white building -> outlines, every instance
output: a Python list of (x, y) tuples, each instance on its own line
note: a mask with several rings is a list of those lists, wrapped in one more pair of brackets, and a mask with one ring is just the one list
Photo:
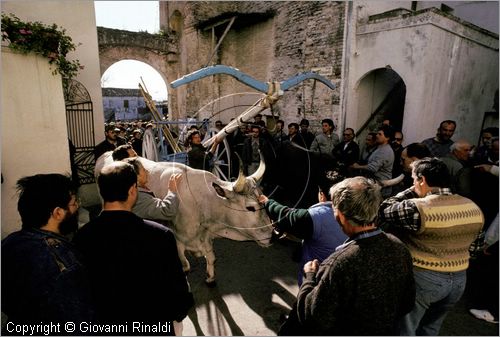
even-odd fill
[(102, 88), (103, 104), (104, 115), (106, 121), (115, 120), (120, 120), (124, 121), (129, 120), (136, 120), (140, 119), (145, 120), (150, 120), (151, 115), (148, 111), (144, 98), (141, 94), (139, 89), (109, 88)]

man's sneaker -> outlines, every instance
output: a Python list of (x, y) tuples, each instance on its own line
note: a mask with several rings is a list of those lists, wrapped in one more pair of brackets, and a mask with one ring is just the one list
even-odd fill
[(479, 319), (484, 320), (491, 323), (498, 323), (498, 321), (495, 321), (495, 319), (493, 315), (487, 310), (471, 309), (468, 311), (475, 317)]

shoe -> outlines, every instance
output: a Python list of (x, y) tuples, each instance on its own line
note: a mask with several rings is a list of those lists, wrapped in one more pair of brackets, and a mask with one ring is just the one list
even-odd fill
[(495, 319), (493, 315), (487, 310), (471, 309), (469, 309), (469, 312), (475, 317), (479, 319), (484, 320), (491, 323), (498, 323), (498, 321), (495, 321)]

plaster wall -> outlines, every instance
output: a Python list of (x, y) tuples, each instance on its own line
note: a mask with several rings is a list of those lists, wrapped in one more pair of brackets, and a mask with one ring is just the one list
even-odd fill
[(99, 57), (97, 39), (97, 33), (95, 17), (94, 2), (90, 0), (78, 0), (68, 1), (48, 0), (26, 1), (16, 1), (8, 0), (2, 2), (2, 11), (8, 13), (13, 13), (22, 20), (33, 21), (40, 21), (46, 24), (56, 23), (60, 27), (66, 29), (66, 34), (69, 35), (77, 46), (75, 51), (69, 53), (68, 58), (78, 59), (84, 68), (75, 79), (83, 84), (88, 91), (93, 103), (94, 115), (94, 133), (96, 144), (103, 140), (104, 130), (104, 118), (102, 104), (102, 96), (100, 82)]
[(42, 173), (71, 173), (70, 167), (64, 98), (62, 88), (61, 77), (52, 75), (52, 71), (46, 59), (36, 55), (24, 55), (13, 52), (8, 47), (2, 47), (1, 55), (2, 83), (2, 99), (1, 104), (2, 114), (1, 131), (2, 153), (1, 170), (4, 180), (1, 186), (1, 211), (2, 238), (14, 231), (20, 229), (20, 218), (17, 211), (17, 195), (15, 187), (17, 180), (22, 177)]
[[(66, 30), (66, 34), (70, 36), (77, 46), (75, 51), (70, 52), (66, 57), (78, 59), (83, 68), (75, 79), (83, 84), (87, 90), (93, 103), (94, 139), (96, 144), (104, 139), (104, 119), (100, 78), (99, 59), (94, 4), (93, 0), (76, 0), (72, 1), (42, 0), (36, 1), (32, 0), (18, 1), (7, 0), (2, 2), (2, 12), (13, 13), (22, 20), (33, 21), (40, 21), (46, 24), (51, 24), (55, 23)], [(79, 192), (84, 206), (89, 199), (89, 204), (100, 203), (96, 184), (82, 185)], [(64, 132), (53, 130), (59, 135), (66, 134), (66, 121), (65, 114), (58, 116), (65, 127)], [(68, 151), (66, 137), (63, 143), (65, 147), (64, 151)], [(45, 86), (45, 82), (31, 82), (41, 86)], [(65, 154), (57, 156), (58, 160), (64, 160)], [(24, 95), (19, 102), (27, 100), (25, 90)], [(33, 151), (39, 152), (38, 147), (32, 147)], [(33, 88), (33, 90), (45, 90), (45, 88)], [(60, 108), (64, 109), (65, 105), (63, 100)], [(31, 167), (37, 168), (32, 162)], [(54, 94), (48, 91), (50, 97)], [(27, 151), (32, 148), (23, 148)], [(34, 130), (38, 129), (36, 124)], [(40, 163), (42, 169), (44, 164)], [(6, 76), (2, 74), (2, 79)], [(45, 160), (50, 157), (45, 156)]]
[(428, 12), (404, 19), (381, 20), (372, 24), (360, 25), (357, 30), (356, 43), (352, 56), (349, 84), (351, 98), (347, 105), (347, 124), (359, 126), (359, 122), (366, 120), (367, 116), (360, 116), (358, 106), (367, 104), (363, 97), (358, 98), (361, 79), (375, 69), (390, 66), (405, 82), (407, 90), (403, 123), (406, 144), (433, 136), (440, 121), (453, 118), (458, 124), (454, 139), (465, 138), (474, 143), (480, 131), (483, 113), (490, 110), (494, 93), (498, 88), (498, 37), (482, 33), (464, 26), (457, 22), (432, 12)]

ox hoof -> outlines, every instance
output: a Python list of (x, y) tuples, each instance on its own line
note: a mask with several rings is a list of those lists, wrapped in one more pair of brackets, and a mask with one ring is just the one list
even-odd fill
[(207, 287), (212, 288), (216, 287), (216, 281), (214, 280), (208, 281), (210, 280), (205, 280), (205, 285), (206, 283)]

